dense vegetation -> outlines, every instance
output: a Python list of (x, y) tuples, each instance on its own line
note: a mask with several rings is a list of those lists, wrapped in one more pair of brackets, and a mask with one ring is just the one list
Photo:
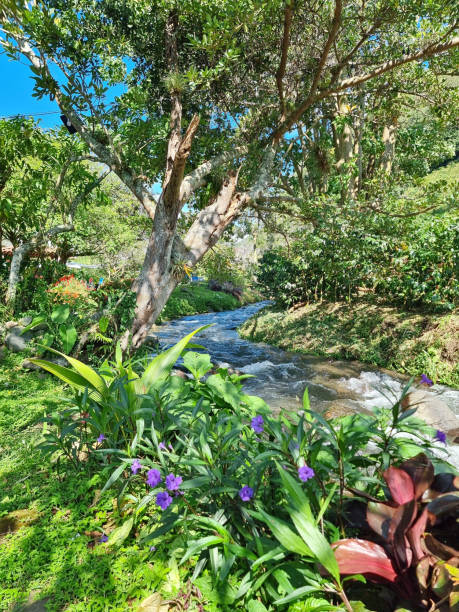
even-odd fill
[[(12, 116), (0, 119), (0, 610), (85, 610), (301, 612), (335, 610), (351, 612), (442, 611), (457, 609), (459, 552), (455, 550), (459, 482), (454, 470), (455, 415), (438, 430), (421, 421), (414, 393), (427, 406), (434, 382), (458, 385), (458, 243), (457, 12), (453, 3), (436, 0), (218, 0), (39, 0), (2, 0), (0, 7), (0, 60), (24, 61), (30, 67), (34, 97), (50, 101), (64, 125), (45, 130), (30, 117)], [(263, 399), (246, 394), (241, 372), (214, 364), (199, 344), (199, 329), (164, 351), (155, 337), (155, 323), (185, 315), (236, 308), (263, 295), (275, 302), (240, 330), (246, 337), (328, 357), (362, 360), (413, 375), (392, 407), (328, 418), (314, 409), (305, 388), (302, 410), (273, 411)]]
[[(440, 596), (451, 597), (455, 569), (442, 561), (447, 550), (451, 498), (443, 486), (446, 450), (441, 441), (432, 455), (435, 439), (444, 440), (443, 433), (430, 429), (397, 402), (393, 409), (328, 421), (310, 409), (306, 390), (303, 412), (274, 417), (262, 399), (244, 394), (240, 377), (222, 369), (204, 379), (212, 367), (209, 356), (188, 350), (183, 357), (190, 379), (170, 375), (171, 368), (194, 334), (148, 363), (141, 360), (122, 363), (120, 353), (99, 372), (69, 358), (70, 369), (37, 359), (40, 365), (71, 385), (72, 390), (59, 400), (50, 379), (33, 376), (26, 392), (11, 360), (2, 375), (2, 444), (1, 477), (9, 492), (1, 503), (3, 537), (0, 556), (2, 605), (34, 598), (46, 601), (49, 610), (124, 609), (148, 597), (178, 610), (187, 600), (193, 609), (218, 610), (222, 609), (269, 610), (274, 602), (278, 610), (393, 610), (397, 600), (408, 597), (412, 603), (438, 598), (439, 580), (446, 580)], [(385, 502), (384, 480), (405, 519), (402, 535), (411, 541), (402, 557), (396, 541), (380, 547), (380, 518), (391, 515), (391, 505)], [(432, 583), (428, 565), (416, 579), (409, 559), (423, 541), (436, 557)], [(431, 534), (425, 540), (418, 528), (417, 510), (428, 509)], [(358, 573), (368, 577), (367, 584), (345, 582), (342, 575)], [(367, 495), (379, 501), (368, 505), (367, 518), (376, 533), (368, 532), (363, 520)], [(44, 408), (47, 414), (42, 430), (33, 424)], [(377, 448), (371, 455), (361, 453), (371, 441)], [(23, 392), (30, 398), (22, 412), (15, 407), (23, 404)], [(357, 496), (352, 502), (345, 492), (351, 488)], [(372, 583), (375, 575), (391, 586)]]

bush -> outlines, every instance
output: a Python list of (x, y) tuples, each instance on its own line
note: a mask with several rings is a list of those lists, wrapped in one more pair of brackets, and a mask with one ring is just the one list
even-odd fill
[[(195, 331), (147, 364), (140, 361), (123, 362), (118, 348), (115, 362), (103, 366), (100, 373), (73, 359), (73, 369), (57, 369), (54, 364), (40, 364), (71, 385), (76, 393), (66, 409), (47, 418), (49, 428), (40, 447), (47, 454), (63, 453), (77, 468), (88, 458), (106, 479), (104, 489), (117, 487), (121, 523), (108, 537), (107, 547), (118, 547), (135, 531), (142, 543), (177, 551), (192, 580), (211, 602), (235, 609), (264, 610), (274, 602), (281, 611), (296, 600), (303, 601), (315, 594), (322, 598), (322, 609), (332, 609), (337, 601), (347, 602), (342, 579), (330, 543), (356, 532), (348, 516), (349, 490), (359, 497), (382, 497), (385, 476), (393, 463), (430, 450), (434, 432), (413, 416), (414, 411), (402, 412), (400, 399), (391, 410), (380, 410), (371, 415), (358, 414), (331, 421), (310, 410), (306, 391), (301, 412), (274, 417), (263, 399), (243, 393), (242, 378), (223, 369), (214, 370), (208, 355), (185, 350)], [(171, 375), (171, 368), (181, 354), (190, 378)], [(370, 442), (376, 447), (373, 453), (364, 452)], [(436, 466), (445, 465), (435, 458)]]
[(434, 312), (450, 311), (458, 304), (459, 290), (456, 274), (458, 262), (459, 240), (457, 225), (451, 218), (427, 216), (402, 223), (397, 219), (382, 219), (378, 216), (350, 221), (343, 215), (332, 232), (327, 225), (319, 225), (307, 237), (292, 244), (289, 254), (281, 249), (267, 251), (260, 260), (257, 275), (259, 285), (282, 306), (321, 300), (350, 300), (362, 295), (374, 295), (384, 302), (410, 309), (421, 307)]

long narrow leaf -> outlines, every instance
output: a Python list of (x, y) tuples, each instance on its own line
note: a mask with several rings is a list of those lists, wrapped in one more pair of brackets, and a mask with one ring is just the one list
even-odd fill
[(154, 382), (159, 380), (169, 372), (193, 336), (199, 332), (209, 327), (209, 325), (205, 325), (195, 330), (183, 338), (171, 348), (155, 357), (147, 367), (140, 379), (140, 382), (143, 392), (147, 392)]

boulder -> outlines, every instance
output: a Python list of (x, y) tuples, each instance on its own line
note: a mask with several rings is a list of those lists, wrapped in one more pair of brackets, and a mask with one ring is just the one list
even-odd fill
[(456, 415), (439, 396), (425, 390), (417, 390), (407, 394), (402, 401), (402, 408), (405, 410), (416, 408), (414, 416), (418, 417), (434, 428), (445, 432), (452, 441), (459, 437), (459, 420)]
[(25, 317), (24, 317), (19, 320), (19, 324), (24, 327), (25, 327), (31, 323), (33, 319), (29, 316)]
[[(25, 336), (26, 335), (22, 336), (17, 333), (10, 332), (5, 338), (5, 342), (8, 349), (14, 352), (19, 352), (25, 350), (27, 346), (27, 343), (30, 338), (26, 338)], [(18, 328), (12, 328), (16, 330)]]

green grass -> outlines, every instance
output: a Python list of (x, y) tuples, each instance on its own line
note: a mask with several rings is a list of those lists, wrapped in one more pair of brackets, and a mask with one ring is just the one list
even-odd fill
[(91, 466), (83, 465), (82, 473), (76, 473), (64, 462), (60, 464), (42, 458), (34, 446), (41, 435), (41, 425), (37, 424), (44, 412), (62, 407), (65, 390), (52, 376), (24, 372), (19, 365), (22, 358), (9, 354), (0, 364), (0, 525), (3, 531), (11, 512), (25, 510), (26, 524), (13, 533), (0, 535), (0, 610), (22, 611), (24, 603), (46, 599), (46, 610), (96, 611), (136, 609), (137, 604), (160, 587), (163, 592), (172, 592), (168, 555), (160, 551), (150, 551), (148, 546), (139, 547), (133, 540), (122, 548), (113, 552), (97, 540), (103, 531), (110, 532), (119, 519), (109, 492), (93, 505), (96, 492), (103, 484), (98, 476), (91, 474)]
[(242, 337), (275, 345), (287, 350), (339, 359), (357, 360), (411, 375), (426, 374), (436, 382), (459, 387), (459, 368), (458, 364), (459, 342), (459, 316), (457, 312), (445, 315), (425, 315), (400, 311), (394, 308), (361, 302), (352, 304), (342, 303), (327, 303), (310, 305), (288, 312), (279, 312), (272, 308), (263, 310), (244, 324), (239, 330)]
[(210, 290), (205, 284), (197, 283), (189, 283), (191, 284), (181, 285), (174, 290), (161, 314), (158, 322), (195, 314), (210, 312), (216, 312), (236, 309), (243, 305), (238, 299), (231, 295), (223, 292), (215, 291)]

